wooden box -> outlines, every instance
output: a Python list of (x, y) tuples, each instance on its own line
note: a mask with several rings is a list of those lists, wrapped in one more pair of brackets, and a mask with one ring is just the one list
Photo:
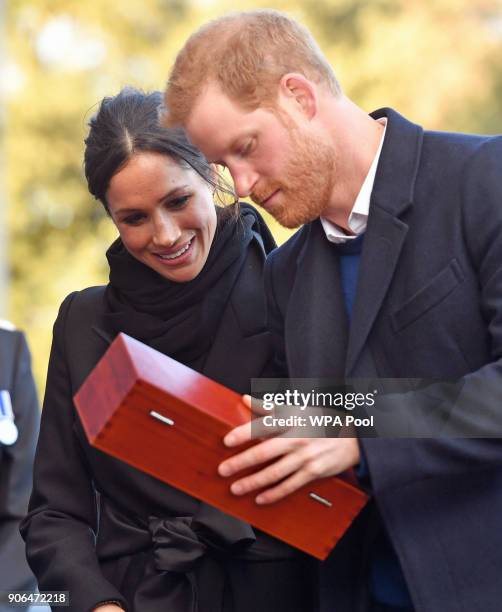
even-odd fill
[(320, 559), (324, 560), (368, 500), (366, 494), (352, 484), (340, 478), (321, 479), (311, 483), (283, 500), (268, 506), (258, 506), (254, 501), (257, 492), (236, 498), (230, 491), (229, 486), (237, 477), (226, 479), (218, 475), (217, 468), (221, 461), (235, 454), (240, 450), (226, 448), (222, 441), (225, 434), (235, 427), (250, 420), (252, 414), (241, 402), (241, 396), (159, 352), (123, 334), (119, 334), (75, 396), (75, 403), (89, 441), (91, 445), (173, 486), (238, 518), (271, 535)]

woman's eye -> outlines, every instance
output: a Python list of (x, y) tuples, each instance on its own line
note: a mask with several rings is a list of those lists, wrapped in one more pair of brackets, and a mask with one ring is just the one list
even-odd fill
[(183, 207), (188, 201), (190, 197), (189, 195), (184, 195), (186, 196), (181, 196), (170, 201), (169, 203), (169, 207), (174, 209), (178, 209)]
[(132, 226), (140, 224), (143, 219), (144, 219), (144, 215), (139, 213), (135, 213), (128, 216), (123, 219), (122, 222), (128, 225), (132, 225)]

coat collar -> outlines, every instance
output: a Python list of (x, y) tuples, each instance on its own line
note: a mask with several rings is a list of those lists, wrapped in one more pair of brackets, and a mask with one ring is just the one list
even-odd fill
[(381, 208), (393, 216), (398, 216), (408, 208), (413, 202), (415, 185), (419, 167), (423, 138), (423, 129), (418, 125), (412, 123), (391, 108), (382, 108), (370, 114), (374, 119), (387, 118), (387, 130), (375, 178), (371, 199), (370, 210), (376, 206)]

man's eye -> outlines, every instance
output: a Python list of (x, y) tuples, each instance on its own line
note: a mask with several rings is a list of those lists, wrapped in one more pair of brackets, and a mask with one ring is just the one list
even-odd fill
[(244, 157), (250, 153), (252, 149), (254, 141), (252, 140), (251, 140), (247, 142), (244, 147), (243, 146), (239, 152), (239, 156)]

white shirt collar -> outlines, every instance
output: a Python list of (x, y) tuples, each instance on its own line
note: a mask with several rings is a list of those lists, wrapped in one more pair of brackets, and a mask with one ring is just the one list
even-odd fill
[(384, 125), (384, 129), (378, 149), (368, 172), (358, 194), (348, 219), (348, 226), (355, 235), (347, 235), (336, 225), (330, 221), (322, 217), (320, 219), (327, 238), (330, 242), (337, 243), (342, 243), (355, 238), (365, 232), (369, 213), (370, 201), (371, 195), (373, 188), (377, 168), (384, 141), (387, 125), (387, 119), (383, 118), (378, 121)]

